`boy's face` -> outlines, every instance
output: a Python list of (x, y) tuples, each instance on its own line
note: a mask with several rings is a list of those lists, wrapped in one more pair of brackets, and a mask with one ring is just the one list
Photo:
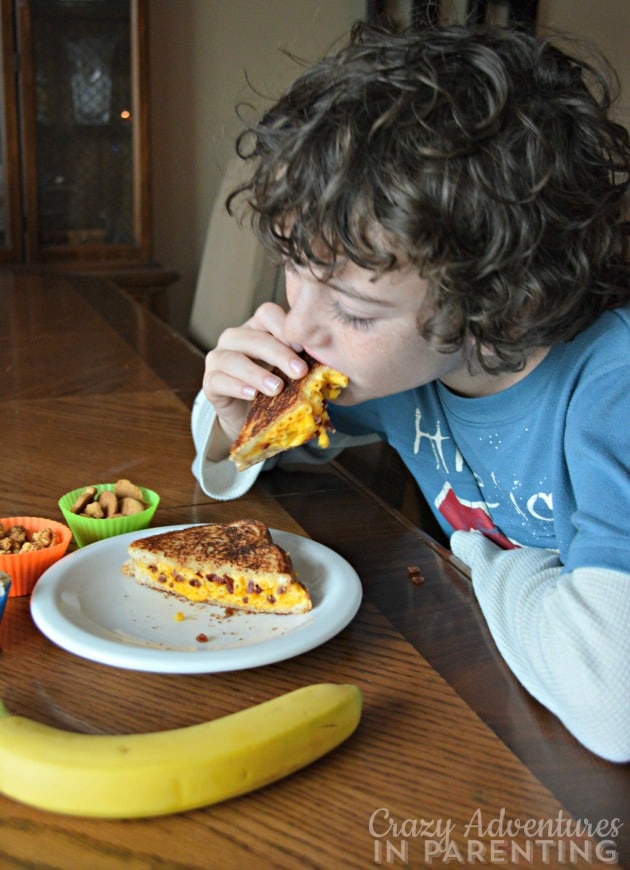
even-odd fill
[(351, 381), (338, 400), (339, 404), (349, 405), (416, 387), (437, 379), (463, 394), (475, 394), (462, 352), (439, 353), (429, 347), (418, 331), (419, 311), (427, 293), (427, 283), (410, 267), (376, 277), (372, 272), (347, 261), (332, 277), (316, 274), (307, 267), (286, 265), (286, 292), (290, 308), (285, 321), (284, 338), (289, 343), (300, 345), (316, 359), (345, 373)]

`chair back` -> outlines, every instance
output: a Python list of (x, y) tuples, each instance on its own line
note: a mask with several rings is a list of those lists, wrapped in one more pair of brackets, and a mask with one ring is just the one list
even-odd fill
[(188, 326), (191, 339), (206, 351), (213, 348), (225, 327), (243, 324), (261, 302), (279, 297), (282, 293), (279, 283), (281, 270), (271, 263), (267, 254), (246, 223), (241, 224), (227, 213), (225, 201), (230, 192), (239, 184), (243, 176), (243, 161), (236, 158), (229, 163), (214, 203), (209, 223)]

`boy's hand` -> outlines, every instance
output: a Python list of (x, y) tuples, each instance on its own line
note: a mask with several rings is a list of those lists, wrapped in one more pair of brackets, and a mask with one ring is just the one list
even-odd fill
[(285, 312), (278, 304), (267, 302), (260, 306), (251, 318), (241, 326), (227, 329), (221, 334), (215, 348), (207, 354), (203, 384), (204, 394), (214, 407), (221, 426), (227, 438), (232, 441), (236, 438), (242, 427), (251, 401), (258, 392), (271, 396), (282, 390), (282, 380), (269, 372), (270, 368), (277, 367), (293, 379), (306, 375), (307, 366), (292, 347), (286, 344), (282, 336)]

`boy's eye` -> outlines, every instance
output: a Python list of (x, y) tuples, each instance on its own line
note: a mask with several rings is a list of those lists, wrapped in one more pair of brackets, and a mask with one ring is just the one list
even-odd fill
[(333, 300), (332, 305), (333, 317), (338, 320), (354, 329), (366, 330), (372, 327), (374, 323), (373, 318), (364, 318), (353, 315), (345, 311), (336, 300)]

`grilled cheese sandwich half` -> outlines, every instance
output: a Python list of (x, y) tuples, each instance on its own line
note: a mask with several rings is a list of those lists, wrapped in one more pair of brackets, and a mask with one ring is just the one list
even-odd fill
[(327, 401), (336, 399), (348, 383), (348, 378), (336, 370), (320, 363), (304, 353), (302, 357), (309, 364), (309, 370), (303, 378), (296, 380), (291, 379), (275, 368), (274, 373), (284, 381), (284, 388), (277, 396), (269, 397), (259, 393), (253, 400), (246, 420), (230, 451), (230, 458), (240, 471), (291, 448), (299, 446), (316, 437), (320, 447), (327, 447), (329, 443), (328, 433), (332, 428), (327, 409)]
[(308, 591), (297, 579), (289, 554), (273, 542), (268, 528), (261, 521), (245, 519), (225, 524), (215, 523), (162, 533), (136, 540), (128, 546), (129, 557), (121, 570), (143, 585), (196, 602), (204, 602), (250, 612), (262, 612), (280, 614), (305, 613), (313, 607)]

